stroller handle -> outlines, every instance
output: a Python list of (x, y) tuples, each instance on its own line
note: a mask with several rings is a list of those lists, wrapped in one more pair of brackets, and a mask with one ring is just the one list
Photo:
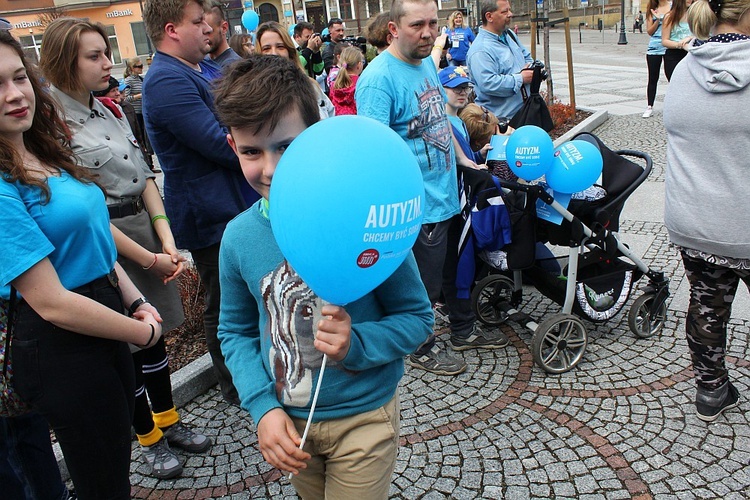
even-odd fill
[(531, 194), (545, 202), (547, 204), (551, 204), (554, 200), (550, 194), (540, 186), (535, 184), (524, 184), (512, 181), (507, 181), (494, 178), (495, 182), (502, 188), (517, 192), (523, 192)]

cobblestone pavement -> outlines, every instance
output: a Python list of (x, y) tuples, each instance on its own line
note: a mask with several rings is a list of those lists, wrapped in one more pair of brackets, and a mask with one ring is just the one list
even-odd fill
[[(547, 375), (534, 365), (529, 348), (531, 333), (511, 322), (502, 327), (512, 342), (507, 348), (494, 351), (463, 351), (470, 369), (458, 377), (439, 377), (408, 367), (402, 385), (402, 439), (390, 495), (397, 499), (550, 498), (637, 499), (750, 498), (750, 402), (742, 398), (738, 407), (708, 426), (696, 418), (693, 403), (695, 390), (683, 331), (685, 303), (673, 298), (663, 333), (648, 339), (637, 339), (627, 326), (627, 307), (614, 319), (600, 326), (586, 322), (590, 342), (583, 361), (572, 371), (558, 376)], [(184, 455), (186, 463), (182, 478), (162, 482), (144, 476), (143, 460), (134, 444), (132, 468), (133, 495), (137, 498), (295, 498), (294, 490), (282, 475), (262, 461), (254, 429), (245, 411), (225, 404), (215, 388), (181, 409), (184, 420), (208, 433), (217, 442), (208, 455)], [(663, 191), (665, 134), (659, 112), (646, 121), (637, 114), (615, 113), (595, 132), (611, 147), (644, 150), (656, 160), (653, 175), (642, 189), (652, 197)], [(660, 218), (642, 209), (631, 199), (634, 209), (626, 211), (620, 228), (623, 242), (632, 242), (648, 265), (665, 271), (671, 278), (671, 291), (681, 288), (684, 278), (678, 254), (670, 245)], [(750, 366), (747, 341), (750, 325), (745, 318), (734, 318), (729, 325), (729, 365), (740, 394), (750, 394)], [(523, 310), (538, 320), (560, 309), (533, 289), (526, 288)], [(595, 72), (611, 73), (614, 69), (592, 63), (577, 74), (578, 81), (593, 82), (580, 88), (582, 95), (596, 95)], [(605, 87), (608, 95), (622, 94), (633, 82), (623, 80), (620, 88)], [(645, 66), (640, 77), (645, 87)], [(439, 343), (448, 339), (442, 330)]]

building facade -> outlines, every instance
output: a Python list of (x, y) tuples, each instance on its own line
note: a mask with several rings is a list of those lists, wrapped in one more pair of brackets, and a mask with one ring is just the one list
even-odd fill
[(54, 19), (63, 16), (77, 17), (100, 23), (105, 27), (112, 49), (112, 60), (115, 65), (123, 65), (126, 59), (137, 56), (147, 56), (154, 51), (147, 37), (142, 19), (140, 2), (136, 0), (114, 1), (35, 0), (0, 0), (0, 15), (10, 21), (13, 26), (11, 32), (21, 43), (27, 57), (33, 61), (38, 61), (39, 52), (45, 27)]
[[(146, 58), (155, 51), (147, 36), (142, 18), (142, 5), (145, 0), (0, 0), (0, 16), (9, 20), (13, 26), (11, 32), (21, 43), (28, 58), (37, 62), (45, 27), (55, 18), (63, 16), (77, 17), (100, 23), (105, 27), (112, 49), (112, 60), (115, 65), (122, 66), (128, 58), (137, 57)], [(245, 31), (241, 24), (241, 17), (244, 10), (252, 8), (259, 12), (260, 22), (276, 21), (286, 26), (290, 26), (301, 20), (307, 20), (315, 25), (316, 31), (321, 32), (327, 25), (328, 18), (340, 18), (344, 20), (348, 35), (360, 34), (370, 18), (390, 8), (391, 0), (254, 0), (228, 0), (224, 2), (232, 34)], [(466, 0), (438, 0), (441, 17), (445, 18), (453, 10), (460, 9), (471, 14), (476, 5)], [(445, 25), (445, 19), (441, 19), (441, 25)]]

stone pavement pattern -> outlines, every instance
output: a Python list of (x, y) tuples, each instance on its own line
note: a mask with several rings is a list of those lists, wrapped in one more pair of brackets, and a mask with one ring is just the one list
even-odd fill
[[(724, 498), (737, 499), (750, 498), (750, 401), (750, 366), (747, 341), (750, 325), (745, 316), (735, 314), (729, 325), (729, 365), (742, 398), (738, 407), (708, 426), (695, 417), (694, 387), (684, 334), (685, 284), (679, 255), (669, 244), (660, 213), (663, 197), (665, 135), (659, 111), (649, 120), (641, 119), (634, 100), (631, 114), (613, 112), (609, 120), (595, 132), (612, 148), (642, 149), (653, 156), (655, 164), (650, 180), (631, 198), (622, 219), (621, 236), (650, 266), (664, 270), (672, 279), (668, 319), (661, 336), (638, 340), (627, 328), (627, 307), (614, 319), (602, 325), (586, 324), (590, 342), (583, 361), (570, 373), (550, 377), (533, 364), (529, 347), (531, 334), (513, 322), (502, 326), (512, 344), (498, 351), (463, 351), (469, 370), (458, 377), (440, 377), (407, 367), (401, 390), (402, 438), (391, 490), (391, 499), (553, 498), (654, 499)], [(262, 460), (253, 426), (244, 410), (224, 404), (215, 388), (180, 409), (185, 422), (205, 430), (216, 442), (209, 455), (183, 455), (186, 460), (183, 477), (160, 482), (144, 475), (145, 466), (135, 443), (131, 468), (134, 498), (297, 498), (289, 482)], [(611, 81), (619, 60), (610, 60), (609, 67), (595, 62), (577, 71), (579, 104), (599, 99), (606, 108), (608, 96), (630, 95), (631, 87), (645, 88), (645, 63), (637, 73), (622, 75), (619, 88), (609, 85), (599, 90), (596, 82)], [(526, 288), (523, 309), (538, 320), (560, 309), (531, 288)], [(631, 47), (621, 59), (634, 61), (638, 47)], [(441, 331), (440, 342), (447, 340), (447, 332)], [(622, 107), (622, 99), (608, 102)]]

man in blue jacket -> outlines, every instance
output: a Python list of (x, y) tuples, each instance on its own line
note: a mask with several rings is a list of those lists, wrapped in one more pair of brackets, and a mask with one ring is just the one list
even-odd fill
[(480, 7), (483, 25), (467, 53), (467, 61), (476, 96), (476, 103), (489, 109), (498, 117), (512, 118), (523, 106), (522, 88), (526, 87), (526, 93), (534, 72), (528, 67), (532, 60), (530, 53), (520, 42), (510, 29), (513, 16), (509, 0), (481, 0)]
[(225, 364), (217, 337), (220, 296), (218, 268), (218, 257), (220, 242), (227, 223), (259, 198), (243, 178), (237, 158), (226, 141), (227, 132), (215, 114), (210, 82), (222, 73), (214, 62), (204, 59), (209, 52), (212, 29), (204, 18), (210, 2), (199, 0), (148, 0), (145, 5), (143, 16), (147, 32), (157, 51), (143, 84), (143, 104), (146, 129), (165, 176), (164, 187), (165, 205), (177, 246), (190, 251), (206, 291), (206, 309), (204, 313), (204, 324), (207, 344), (224, 399), (238, 404), (237, 393)]

